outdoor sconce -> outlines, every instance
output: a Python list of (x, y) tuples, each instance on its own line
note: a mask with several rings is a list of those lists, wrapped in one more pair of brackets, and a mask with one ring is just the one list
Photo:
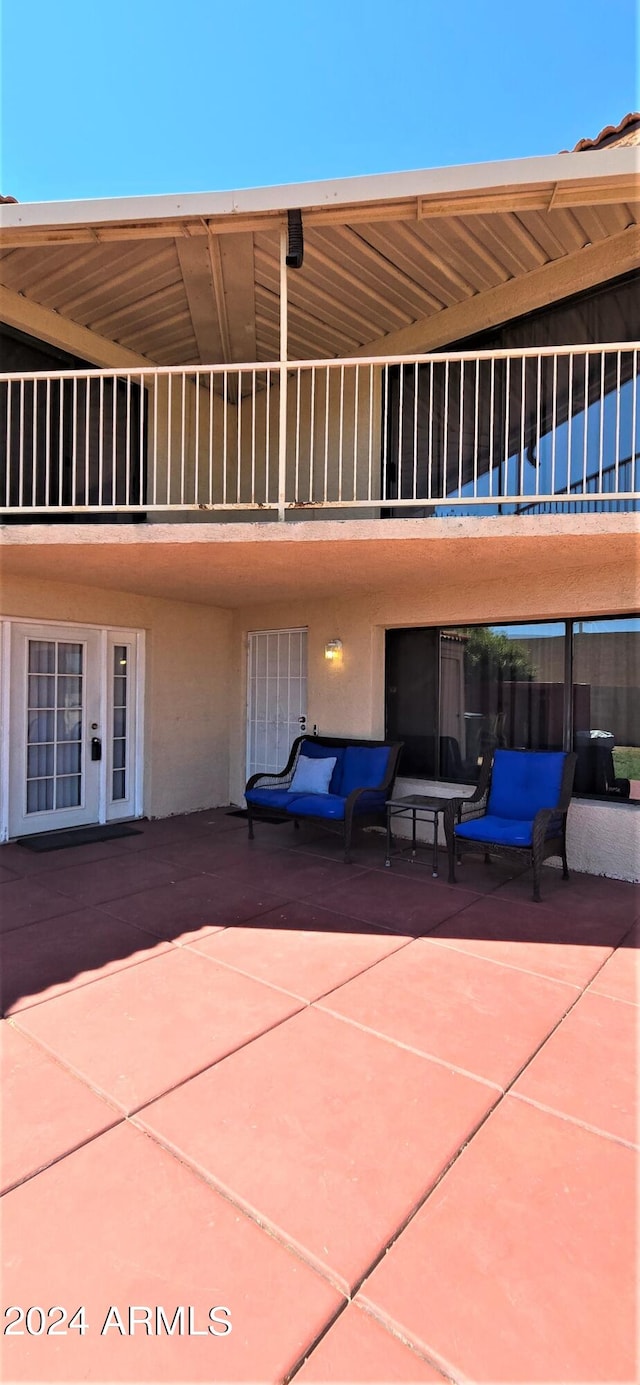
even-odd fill
[(343, 649), (342, 641), (338, 639), (328, 640), (325, 646), (324, 654), (327, 661), (336, 665), (341, 665)]

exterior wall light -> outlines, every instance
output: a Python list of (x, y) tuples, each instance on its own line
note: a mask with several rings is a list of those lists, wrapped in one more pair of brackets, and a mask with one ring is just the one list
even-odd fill
[(341, 639), (334, 639), (329, 641), (325, 644), (324, 655), (326, 660), (335, 664), (340, 664), (342, 660), (343, 647)]

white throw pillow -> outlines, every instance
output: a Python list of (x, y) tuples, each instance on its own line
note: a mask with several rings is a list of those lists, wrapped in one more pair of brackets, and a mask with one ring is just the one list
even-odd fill
[(296, 767), (293, 779), (287, 792), (302, 794), (326, 794), (329, 789), (329, 785), (336, 763), (337, 757), (313, 758), (300, 755)]

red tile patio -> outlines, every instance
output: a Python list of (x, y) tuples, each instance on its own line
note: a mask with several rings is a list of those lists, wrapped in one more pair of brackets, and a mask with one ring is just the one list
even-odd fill
[(141, 826), (141, 835), (39, 855), (13, 844), (0, 848), (0, 903), (3, 1009), (3, 1303), (33, 1310), (2, 1342), (2, 1379), (10, 1381), (337, 1382), (627, 1382), (636, 1378), (638, 931), (639, 895), (624, 883), (544, 871), (542, 905), (531, 904), (529, 875), (469, 860), (455, 889), (423, 867), (398, 863), (385, 872), (383, 842), (371, 833), (345, 868), (331, 838), (264, 825), (249, 845), (244, 821), (218, 810)]

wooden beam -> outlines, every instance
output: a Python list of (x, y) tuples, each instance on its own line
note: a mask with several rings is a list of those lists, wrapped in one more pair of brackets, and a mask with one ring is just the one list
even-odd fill
[(603, 242), (585, 248), (514, 279), (419, 320), (410, 325), (365, 344), (354, 352), (355, 356), (369, 356), (423, 353), (476, 334), (553, 302), (635, 269), (640, 257), (640, 229), (634, 226)]
[(155, 363), (151, 358), (139, 354), (15, 292), (0, 284), (0, 320), (13, 327), (90, 362), (96, 367), (135, 367), (152, 368)]
[(222, 347), (222, 362), (227, 363), (231, 362), (231, 346), (221, 257), (219, 240), (211, 235), (208, 239), (208, 251), (211, 268), (213, 286)]
[(236, 235), (223, 237), (220, 242), (220, 252), (229, 337), (230, 360), (238, 362), (252, 361), (256, 359), (255, 302), (255, 270), (253, 233), (243, 232)]
[(217, 312), (211, 261), (208, 251), (208, 244), (200, 237), (176, 239), (176, 246), (191, 318), (201, 363), (214, 364), (224, 361), (222, 336)]

